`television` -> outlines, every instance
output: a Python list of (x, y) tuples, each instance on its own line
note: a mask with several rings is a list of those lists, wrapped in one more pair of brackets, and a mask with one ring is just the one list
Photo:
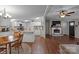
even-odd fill
[(56, 26), (56, 24), (60, 24), (61, 26), (61, 21), (52, 21), (52, 23), (51, 27)]

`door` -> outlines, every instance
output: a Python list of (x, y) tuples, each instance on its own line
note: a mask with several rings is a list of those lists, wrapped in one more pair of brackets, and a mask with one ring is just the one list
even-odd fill
[(75, 37), (75, 21), (69, 21), (69, 37)]

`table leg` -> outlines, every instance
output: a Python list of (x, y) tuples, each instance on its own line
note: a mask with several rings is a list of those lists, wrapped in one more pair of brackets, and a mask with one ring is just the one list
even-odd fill
[(11, 43), (9, 43), (9, 54), (11, 54)]

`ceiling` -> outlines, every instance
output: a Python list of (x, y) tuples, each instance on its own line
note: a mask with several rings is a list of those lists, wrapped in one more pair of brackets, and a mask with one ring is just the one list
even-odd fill
[(66, 16), (64, 19), (72, 20), (77, 19), (79, 19), (79, 5), (49, 5), (47, 11), (46, 15), (47, 19), (51, 19), (56, 20), (57, 19), (61, 19), (58, 14), (58, 11), (63, 10), (67, 10), (68, 12), (73, 11), (75, 11), (75, 13), (70, 16)]
[(66, 16), (64, 19), (72, 20), (75, 19), (79, 19), (79, 5), (47, 5), (49, 6), (45, 5), (0, 5), (0, 11), (4, 9), (2, 8), (5, 8), (7, 12), (8, 13), (13, 17), (11, 18), (17, 19), (28, 20), (26, 19), (30, 20), (28, 19), (39, 17), (44, 15), (45, 14), (47, 19), (49, 19), (56, 20), (57, 18), (57, 20), (60, 19), (61, 19), (58, 14), (58, 11), (63, 10), (67, 10), (68, 12), (71, 11), (75, 11), (75, 13), (70, 16)]
[(0, 5), (0, 11), (3, 10), (4, 7), (9, 15), (10, 14), (12, 17), (12, 18), (17, 19), (23, 19), (21, 20), (28, 19), (38, 17), (43, 16), (45, 12), (46, 6), (47, 5)]

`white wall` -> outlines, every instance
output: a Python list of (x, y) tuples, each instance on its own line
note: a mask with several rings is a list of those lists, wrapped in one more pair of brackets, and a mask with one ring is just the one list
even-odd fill
[(51, 33), (49, 32), (50, 30), (49, 29), (50, 25), (50, 21), (48, 19), (46, 22), (46, 34), (47, 34)]
[(41, 20), (43, 21), (41, 21), (43, 28), (41, 32), (43, 37), (45, 37), (46, 32), (45, 31), (45, 26), (46, 28), (45, 23), (45, 17), (42, 17)]
[(78, 38), (79, 38), (79, 24), (78, 24), (79, 20), (76, 20), (75, 22), (76, 26), (77, 24), (78, 26), (75, 27), (75, 37)]
[(61, 21), (61, 23), (63, 34), (65, 34), (69, 35), (69, 22), (67, 21)]

